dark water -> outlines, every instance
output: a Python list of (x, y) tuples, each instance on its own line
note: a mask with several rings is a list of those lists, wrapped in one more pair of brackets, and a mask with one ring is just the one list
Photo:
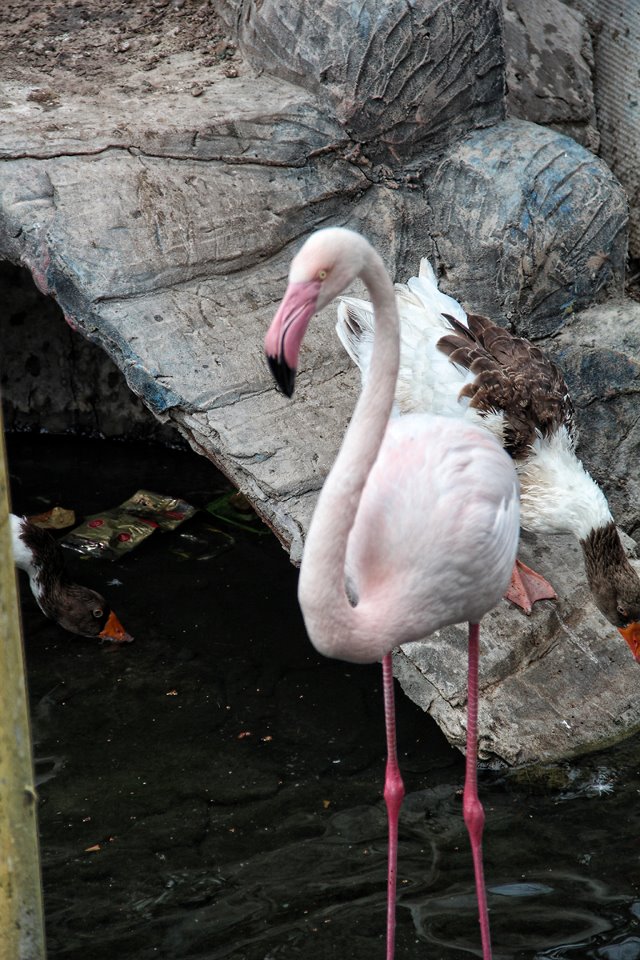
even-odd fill
[[(384, 957), (386, 818), (381, 797), (384, 745), (379, 669), (329, 661), (318, 657), (307, 642), (295, 599), (296, 573), (274, 538), (224, 526), (201, 513), (173, 534), (156, 534), (116, 564), (67, 556), (77, 578), (105, 592), (136, 643), (117, 650), (67, 635), (41, 616), (24, 581), (21, 585), (37, 773), (49, 958), (53, 960), (177, 959), (184, 960), (371, 960)], [(486, 867), (495, 958), (640, 960), (640, 745), (630, 741), (614, 750), (540, 772), (482, 772), (479, 784), (487, 815)], [(452, 960), (480, 954), (471, 862), (461, 814), (462, 760), (420, 710), (399, 694), (399, 750), (408, 793), (401, 817), (397, 960)], [(80, 516), (120, 503), (140, 487), (181, 496), (200, 507), (229, 486), (210, 464), (192, 453), (110, 442), (22, 435), (8, 438), (14, 509), (37, 513), (54, 503), (75, 508)]]

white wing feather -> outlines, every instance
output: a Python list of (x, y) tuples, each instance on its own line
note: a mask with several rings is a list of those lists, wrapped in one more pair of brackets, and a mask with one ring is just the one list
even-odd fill
[[(464, 384), (473, 380), (474, 375), (452, 363), (446, 354), (437, 349), (438, 340), (452, 329), (442, 313), (450, 314), (467, 327), (467, 317), (459, 303), (439, 290), (434, 272), (428, 260), (422, 259), (418, 276), (395, 286), (400, 323), (401, 356), (395, 399), (395, 411), (404, 414), (425, 412), (464, 419), (480, 426), (491, 433), (504, 445), (504, 416), (501, 412), (481, 414), (459, 395)], [(521, 521), (525, 529), (540, 533), (572, 533), (583, 540), (593, 528), (610, 523), (611, 515), (604, 495), (576, 457), (571, 437), (564, 428), (544, 440), (540, 438), (533, 444), (530, 455), (519, 461), (517, 466), (521, 484)], [(366, 301), (343, 297), (338, 306), (337, 333), (346, 350), (360, 369), (363, 381), (367, 378), (373, 344), (375, 322), (372, 306)]]
[[(501, 415), (480, 416), (470, 405), (466, 398), (459, 399), (460, 389), (475, 376), (454, 364), (437, 347), (438, 340), (453, 328), (442, 314), (449, 314), (467, 327), (466, 313), (457, 301), (439, 290), (433, 269), (427, 258), (422, 258), (418, 277), (411, 278), (406, 284), (395, 284), (397, 304), (400, 318), (401, 357), (396, 393), (395, 412), (425, 412), (465, 419), (482, 425), (503, 442), (503, 419)], [(375, 324), (373, 309), (368, 301), (351, 297), (340, 297), (338, 304), (337, 334), (346, 351), (359, 368), (364, 383), (367, 377), (372, 353)]]

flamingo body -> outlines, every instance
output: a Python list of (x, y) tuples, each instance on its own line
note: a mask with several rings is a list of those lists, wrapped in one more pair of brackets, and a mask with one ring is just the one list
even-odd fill
[(396, 645), (421, 639), (448, 624), (479, 620), (499, 602), (509, 582), (518, 542), (518, 485), (511, 462), (487, 431), (442, 417), (417, 415), (390, 419), (378, 455), (364, 485), (347, 543), (345, 575), (349, 595), (358, 608), (350, 631), (345, 631), (341, 612), (335, 610), (335, 597), (325, 595), (322, 584), (303, 557), (298, 596), (309, 636), (320, 653), (351, 661), (366, 662), (379, 660)]

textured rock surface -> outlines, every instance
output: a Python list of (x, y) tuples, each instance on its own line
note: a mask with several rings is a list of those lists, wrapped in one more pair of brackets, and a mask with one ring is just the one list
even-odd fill
[(522, 0), (504, 0), (504, 34), (507, 64), (507, 106), (509, 115), (549, 126), (572, 137), (592, 151), (597, 152), (599, 143), (594, 95), (594, 58), (591, 38), (585, 17), (560, 0), (540, 0), (535, 4)]
[(595, 478), (605, 490), (617, 521), (627, 532), (636, 537), (640, 529), (640, 480), (638, 476), (640, 455), (640, 302), (625, 300), (588, 309), (575, 316), (559, 335), (548, 343), (548, 348), (564, 372), (577, 408), (580, 434), (579, 452)]
[(599, 160), (571, 140), (548, 129), (516, 120), (469, 135), (461, 144), (456, 144), (425, 182), (430, 213), (428, 230), (434, 239), (438, 269), (444, 276), (442, 287), (471, 308), (504, 324), (511, 322), (517, 333), (533, 338), (545, 337), (560, 328), (573, 312), (604, 292), (622, 292), (626, 243), (627, 205), (613, 177)]
[(640, 78), (637, 67), (640, 56), (640, 5), (634, 0), (570, 0), (570, 4), (585, 16), (592, 32), (595, 60), (595, 92), (599, 131), (601, 137), (600, 152), (626, 189), (631, 209), (630, 230), (630, 250), (634, 257), (640, 257), (640, 170), (637, 159), (640, 152)]
[[(529, 619), (503, 600), (481, 623), (480, 707), (479, 712), (480, 750), (485, 755), (512, 764), (570, 757), (617, 741), (640, 728), (639, 697), (637, 691), (637, 668), (627, 646), (614, 628), (607, 629), (586, 588), (580, 547), (572, 537), (522, 538), (519, 556), (553, 583), (560, 599), (538, 603)], [(395, 673), (404, 689), (412, 699), (430, 711), (451, 741), (464, 746), (466, 726), (467, 635), (465, 627), (454, 626), (419, 644), (407, 645), (394, 654)], [(615, 688), (613, 699), (609, 683)]]
[(307, 0), (293, 4), (285, 0), (268, 0), (254, 5), (237, 0), (226, 0), (219, 7), (230, 28), (237, 24), (240, 50), (251, 63), (298, 84), (331, 103), (334, 115), (344, 130), (372, 156), (392, 164), (406, 162), (407, 157), (424, 145), (432, 152), (441, 149), (467, 130), (493, 123), (504, 117), (504, 55), (501, 40), (500, 6), (493, 0), (458, 0), (452, 3), (363, 0), (361, 4)]
[[(171, 424), (238, 483), (299, 561), (306, 526), (350, 415), (359, 385), (333, 334), (331, 309), (304, 346), (295, 403), (276, 394), (262, 358), (262, 334), (283, 291), (290, 257), (311, 229), (340, 223), (367, 233), (398, 280), (415, 272), (421, 255), (431, 255), (445, 287), (465, 303), (536, 337), (560, 332), (577, 310), (596, 298), (621, 291), (626, 241), (626, 208), (623, 193), (606, 167), (573, 141), (542, 127), (516, 120), (502, 121), (503, 57), (497, 2), (421, 0), (409, 7), (368, 0), (357, 15), (334, 0), (308, 6), (267, 1), (260, 5), (220, 4), (243, 58), (234, 68), (198, 62), (198, 87), (193, 90), (193, 58), (184, 50), (150, 71), (141, 34), (132, 39), (124, 84), (105, 57), (103, 87), (88, 94), (74, 73), (54, 70), (45, 82), (46, 60), (37, 59), (34, 75), (7, 62), (0, 117), (0, 257), (27, 266), (40, 290), (58, 301), (71, 328), (103, 348), (123, 373), (129, 386), (160, 419)], [(626, 664), (613, 659), (607, 668), (611, 717), (630, 683)], [(529, 641), (546, 650), (549, 624), (538, 616), (534, 642), (528, 623), (513, 622), (519, 655), (525, 656)], [(275, 34), (283, 23), (296, 38), (295, 56), (281, 60)], [(504, 713), (524, 716), (528, 706), (521, 688), (510, 686)], [(512, 729), (496, 727), (494, 753), (507, 757)], [(583, 691), (579, 667), (564, 655), (569, 689)], [(431, 709), (454, 732), (445, 698)], [(610, 630), (593, 621), (596, 643), (609, 644)], [(640, 707), (636, 704), (615, 732), (632, 729)], [(544, 716), (543, 671), (534, 719)], [(597, 741), (590, 737), (575, 736), (573, 746)], [(83, 25), (88, 43), (94, 21)], [(577, 612), (567, 606), (567, 624)]]

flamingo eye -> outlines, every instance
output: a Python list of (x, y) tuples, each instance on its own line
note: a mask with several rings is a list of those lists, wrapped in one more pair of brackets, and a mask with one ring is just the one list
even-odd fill
[(318, 273), (318, 277), (321, 281), (325, 279), (327, 275), (327, 271), (323, 269), (320, 269)]
[(103, 610), (100, 608), (94, 608), (92, 612), (92, 615), (97, 619), (101, 619), (103, 616)]

